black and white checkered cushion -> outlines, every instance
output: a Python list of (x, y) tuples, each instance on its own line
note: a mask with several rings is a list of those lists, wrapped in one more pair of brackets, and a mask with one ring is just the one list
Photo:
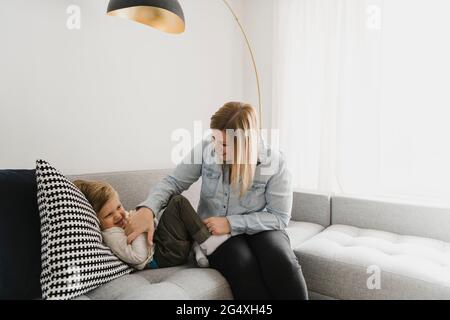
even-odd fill
[(41, 258), (42, 262), (41, 283), (43, 299), (71, 299), (87, 292), (103, 284), (133, 271), (130, 267), (114, 256), (110, 249), (103, 244), (98, 220), (92, 207), (76, 186), (45, 161), (39, 159), (36, 163), (37, 194), (41, 223), (42, 245)]

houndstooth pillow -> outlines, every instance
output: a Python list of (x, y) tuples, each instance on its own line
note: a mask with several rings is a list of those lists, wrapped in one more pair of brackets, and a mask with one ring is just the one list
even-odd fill
[(41, 279), (42, 294), (44, 299), (71, 299), (87, 292), (103, 284), (121, 276), (130, 273), (132, 269), (116, 257), (103, 243), (98, 219), (92, 207), (78, 188), (44, 160), (37, 160), (36, 165), (37, 194), (41, 223), (42, 244), (41, 249), (41, 260), (42, 264)]

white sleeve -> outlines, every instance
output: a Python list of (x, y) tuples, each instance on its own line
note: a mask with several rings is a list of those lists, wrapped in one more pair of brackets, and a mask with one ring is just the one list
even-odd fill
[(137, 265), (144, 263), (148, 259), (150, 252), (147, 244), (147, 240), (146, 233), (140, 235), (130, 244), (127, 243), (127, 237), (123, 229), (119, 228), (112, 228), (102, 232), (105, 244), (109, 247), (116, 256), (123, 261), (128, 264)]

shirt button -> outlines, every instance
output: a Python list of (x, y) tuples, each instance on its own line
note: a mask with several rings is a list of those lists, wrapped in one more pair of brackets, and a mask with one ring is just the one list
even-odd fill
[(226, 205), (222, 206), (225, 208), (226, 208)]

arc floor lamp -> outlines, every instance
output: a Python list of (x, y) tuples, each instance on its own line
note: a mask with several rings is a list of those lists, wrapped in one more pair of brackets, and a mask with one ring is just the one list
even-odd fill
[[(176, 0), (110, 0), (107, 10), (107, 14), (111, 16), (117, 16), (126, 18), (155, 28), (161, 31), (169, 33), (178, 34), (184, 32), (185, 28), (185, 20), (183, 11), (180, 3)], [(259, 113), (259, 120), (260, 128), (262, 128), (262, 111), (261, 94), (259, 77), (255, 59), (249, 40), (241, 23), (230, 5), (226, 0), (222, 0), (235, 19), (242, 33), (251, 57), (255, 74), (258, 95)]]

